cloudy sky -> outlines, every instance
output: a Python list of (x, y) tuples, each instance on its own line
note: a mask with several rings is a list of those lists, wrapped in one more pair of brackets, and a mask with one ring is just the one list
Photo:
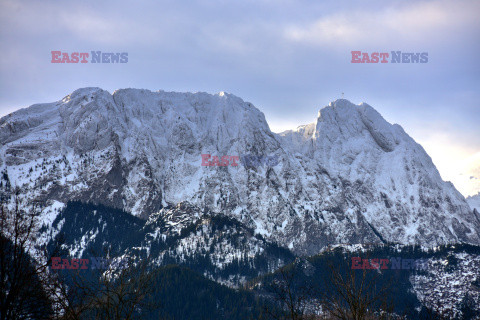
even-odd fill
[[(474, 194), (480, 190), (480, 0), (430, 1), (349, 1), (273, 0), (97, 1), (47, 1), (0, 0), (0, 116), (34, 103), (57, 101), (79, 87), (97, 86), (112, 92), (116, 89), (130, 87), (172, 91), (204, 91), (212, 93), (227, 91), (255, 104), (264, 113), (272, 131), (278, 132), (314, 121), (319, 109), (345, 93), (345, 98), (355, 103), (366, 102), (378, 110), (389, 122), (398, 123), (427, 150), (445, 180), (451, 180), (464, 195)], [(52, 49), (67, 52), (128, 52), (129, 61), (125, 64), (54, 64), (50, 62)], [(354, 49), (366, 52), (428, 52), (428, 64), (351, 64), (351, 53)]]

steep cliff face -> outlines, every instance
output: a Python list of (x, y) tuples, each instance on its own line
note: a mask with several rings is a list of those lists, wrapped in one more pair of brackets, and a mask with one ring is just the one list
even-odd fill
[[(331, 182), (325, 185), (333, 185), (334, 189), (320, 197), (331, 203), (333, 207), (338, 206), (341, 212), (357, 212), (372, 228), (374, 233), (389, 241), (426, 243), (430, 244), (454, 241), (478, 241), (478, 235), (475, 235), (478, 225), (463, 197), (451, 183), (443, 181), (431, 160), (422, 147), (409, 137), (399, 125), (391, 125), (382, 118), (380, 114), (367, 104), (356, 106), (345, 100), (337, 100), (320, 111), (316, 123), (302, 127), (298, 130), (281, 133), (290, 149), (307, 157), (308, 164), (304, 166), (314, 173), (317, 165), (317, 171), (324, 171)], [(313, 128), (308, 132), (303, 128)]]
[(479, 193), (476, 195), (467, 197), (466, 200), (470, 207), (478, 212), (480, 211), (480, 193)]
[[(98, 203), (126, 210), (144, 219), (166, 207), (175, 207), (180, 203), (187, 203), (198, 209), (232, 217), (269, 239), (302, 254), (314, 254), (326, 245), (338, 243), (359, 243), (391, 241), (429, 245), (459, 241), (479, 243), (480, 224), (463, 197), (451, 183), (442, 181), (429, 156), (399, 125), (390, 125), (368, 104), (355, 105), (346, 100), (338, 100), (320, 110), (316, 122), (279, 134), (270, 131), (263, 114), (251, 104), (229, 94), (151, 92), (147, 90), (127, 89), (118, 90), (111, 94), (98, 88), (83, 88), (55, 103), (35, 105), (18, 111), (0, 119), (0, 166), (3, 173), (2, 193), (8, 193), (6, 183), (20, 187), (25, 198), (45, 201), (45, 222), (52, 222), (57, 208), (72, 199)], [(278, 156), (278, 164), (273, 166), (202, 166), (202, 154), (239, 156), (245, 154)]]

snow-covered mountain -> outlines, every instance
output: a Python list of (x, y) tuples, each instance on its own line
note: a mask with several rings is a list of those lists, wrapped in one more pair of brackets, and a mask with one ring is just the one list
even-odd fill
[(217, 215), (205, 212), (183, 202), (172, 208), (164, 208), (152, 215), (145, 221), (126, 212), (100, 205), (86, 204), (74, 201), (68, 203), (59, 213), (50, 226), (45, 225), (44, 230), (48, 237), (47, 245), (51, 252), (56, 251), (52, 248), (62, 248), (58, 254), (65, 256), (88, 258), (92, 256), (129, 257), (143, 260), (148, 259), (153, 267), (171, 264), (181, 264), (215, 281), (232, 286), (238, 286), (253, 278), (275, 270), (283, 265), (293, 262), (295, 257), (288, 249), (282, 248), (258, 235), (238, 221), (223, 215)]
[[(277, 242), (299, 254), (315, 254), (327, 245), (339, 243), (379, 243), (388, 241), (429, 245), (450, 242), (480, 243), (480, 216), (472, 212), (464, 197), (448, 182), (444, 182), (426, 152), (398, 125), (391, 125), (368, 104), (355, 105), (346, 100), (336, 100), (320, 110), (316, 122), (279, 134), (271, 133), (263, 114), (251, 104), (230, 94), (182, 93), (128, 89), (117, 90), (112, 94), (98, 88), (84, 88), (76, 91), (57, 102), (35, 105), (15, 112), (0, 119), (0, 190), (5, 193), (13, 187), (21, 187), (24, 198), (44, 201), (45, 223), (52, 223), (59, 209), (69, 200), (98, 203), (125, 210), (145, 220), (165, 208), (174, 208), (181, 203), (206, 211), (234, 218), (269, 240)], [(274, 166), (202, 166), (202, 154), (238, 156), (245, 154), (278, 156), (279, 164)]]
[(466, 200), (468, 204), (469, 204), (473, 211), (474, 208), (477, 212), (480, 212), (480, 192), (476, 195), (467, 197)]

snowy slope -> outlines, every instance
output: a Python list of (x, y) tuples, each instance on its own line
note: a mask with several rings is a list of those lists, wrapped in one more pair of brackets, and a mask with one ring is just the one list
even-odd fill
[(474, 208), (475, 210), (476, 208), (477, 212), (480, 212), (480, 192), (476, 195), (467, 197), (466, 200), (468, 204), (469, 204), (473, 211)]
[(53, 222), (50, 229), (55, 236), (49, 239), (47, 247), (54, 248), (60, 244), (63, 254), (79, 258), (88, 258), (92, 256), (100, 256), (108, 252), (111, 257), (134, 257), (138, 259), (147, 259), (155, 266), (174, 264), (182, 264), (216, 281), (233, 286), (238, 286), (253, 278), (274, 270), (294, 260), (294, 255), (288, 250), (267, 241), (236, 220), (220, 215), (205, 214), (198, 208), (182, 203), (174, 207), (165, 208), (151, 215), (146, 221), (120, 210), (99, 205), (85, 204), (78, 202), (70, 202), (58, 215)]
[[(36, 105), (20, 110), (0, 119), (0, 169), (6, 173), (0, 178), (15, 186), (21, 187), (26, 198), (44, 200), (46, 205), (57, 206), (71, 199), (100, 203), (125, 210), (144, 218), (168, 205), (173, 207), (182, 202), (217, 213), (233, 217), (267, 238), (303, 254), (314, 254), (327, 245), (339, 243), (379, 243), (385, 241), (431, 245), (459, 241), (479, 243), (480, 222), (473, 216), (465, 200), (452, 184), (442, 181), (428, 154), (398, 125), (390, 125), (368, 104), (355, 105), (346, 100), (338, 100), (320, 110), (316, 122), (278, 135), (270, 131), (263, 114), (251, 104), (230, 94), (182, 93), (128, 89), (117, 90), (112, 94), (98, 88), (83, 88), (55, 103)], [(220, 156), (250, 154), (279, 156), (279, 165), (271, 167), (201, 167), (201, 155), (205, 153)]]

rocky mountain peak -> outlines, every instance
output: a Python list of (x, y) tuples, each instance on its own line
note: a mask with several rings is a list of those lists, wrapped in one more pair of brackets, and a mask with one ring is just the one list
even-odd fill
[[(444, 182), (426, 152), (398, 125), (391, 125), (372, 107), (364, 103), (356, 105), (344, 99), (339, 99), (322, 108), (315, 122), (280, 134), (271, 133), (262, 111), (232, 94), (182, 93), (136, 89), (120, 89), (111, 94), (99, 88), (82, 88), (57, 102), (34, 105), (0, 119), (0, 169), (6, 172), (12, 184), (22, 188), (26, 198), (43, 199), (53, 207), (71, 200), (98, 203), (125, 210), (145, 219), (165, 208), (174, 208), (179, 204), (198, 211), (224, 215), (237, 220), (268, 239), (302, 254), (314, 254), (327, 245), (339, 243), (378, 243), (390, 241), (408, 244), (420, 242), (426, 245), (458, 241), (479, 243), (480, 222), (473, 215), (463, 196), (450, 184)], [(217, 156), (239, 156), (243, 154), (278, 157), (276, 166), (202, 166), (202, 153)]]

